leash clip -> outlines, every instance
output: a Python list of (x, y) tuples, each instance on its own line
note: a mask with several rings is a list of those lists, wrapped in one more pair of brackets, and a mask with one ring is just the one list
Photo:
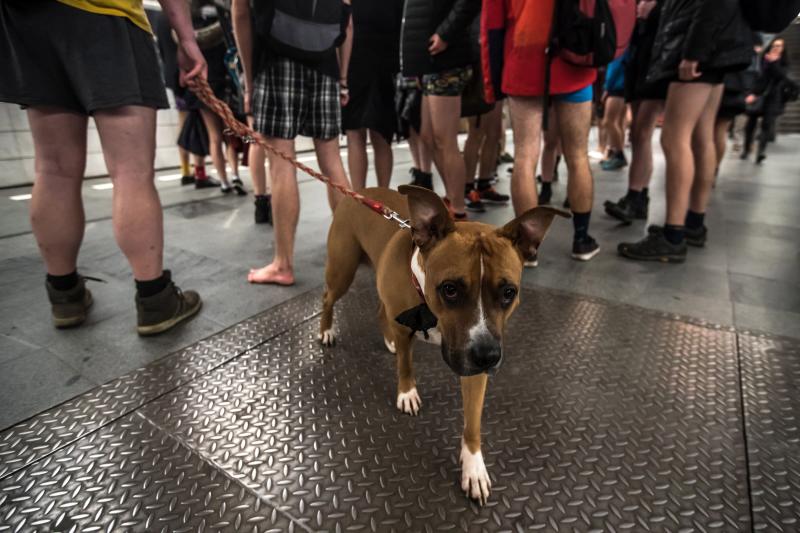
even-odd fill
[(401, 229), (410, 229), (410, 226), (407, 220), (401, 218), (396, 212), (392, 211), (390, 215), (383, 214), (384, 218), (388, 220), (397, 222)]

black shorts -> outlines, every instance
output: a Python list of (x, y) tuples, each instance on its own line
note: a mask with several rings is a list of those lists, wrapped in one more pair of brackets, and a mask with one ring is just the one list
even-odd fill
[(167, 109), (168, 103), (152, 35), (123, 17), (91, 13), (53, 1), (3, 0), (0, 4), (0, 92), (0, 100), (26, 107), (53, 106), (89, 115), (98, 110), (134, 105)]

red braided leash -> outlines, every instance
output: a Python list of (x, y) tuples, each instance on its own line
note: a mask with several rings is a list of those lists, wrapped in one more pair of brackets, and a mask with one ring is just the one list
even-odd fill
[(294, 159), (287, 154), (273, 147), (264, 141), (262, 137), (245, 124), (236, 119), (227, 104), (215, 97), (206, 80), (199, 78), (195, 78), (189, 81), (189, 87), (201, 101), (220, 117), (227, 128), (226, 134), (236, 135), (246, 143), (256, 143), (271, 153), (283, 159), (298, 169), (308, 174), (345, 195), (349, 196), (389, 220), (393, 220), (399, 224), (402, 229), (410, 228), (408, 221), (404, 219), (396, 212), (392, 210), (381, 202), (366, 197), (359, 193), (339, 184), (333, 182), (330, 178), (308, 166)]

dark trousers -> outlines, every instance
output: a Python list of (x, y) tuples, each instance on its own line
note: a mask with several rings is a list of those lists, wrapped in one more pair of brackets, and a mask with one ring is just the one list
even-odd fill
[(775, 132), (775, 125), (777, 117), (771, 114), (766, 114), (761, 116), (749, 114), (745, 129), (745, 142), (744, 149), (745, 153), (750, 153), (759, 119), (761, 119), (761, 125), (758, 146), (758, 154), (764, 154), (768, 142), (774, 140)]

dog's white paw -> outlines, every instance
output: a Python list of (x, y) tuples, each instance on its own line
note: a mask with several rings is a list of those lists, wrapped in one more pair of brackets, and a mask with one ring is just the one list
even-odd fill
[(386, 347), (390, 353), (395, 354), (396, 354), (396, 347), (394, 342), (384, 337), (384, 342)]
[(318, 338), (324, 346), (331, 346), (335, 344), (336, 340), (336, 336), (333, 328), (330, 328), (319, 334), (318, 333)]
[(460, 460), (462, 466), (461, 489), (471, 498), (478, 501), (480, 505), (484, 505), (487, 501), (490, 493), (491, 485), (491, 481), (487, 472), (481, 451), (475, 453), (471, 453), (462, 438), (462, 445), (461, 449)]
[(417, 415), (422, 404), (421, 400), (417, 391), (416, 387), (415, 387), (404, 393), (398, 393), (396, 407), (402, 412), (413, 416)]

